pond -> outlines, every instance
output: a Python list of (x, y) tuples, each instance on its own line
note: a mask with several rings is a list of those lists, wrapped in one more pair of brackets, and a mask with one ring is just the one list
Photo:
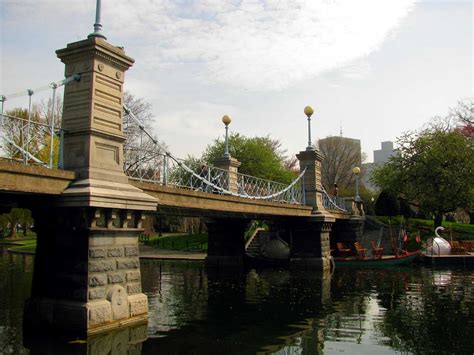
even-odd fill
[(37, 343), (22, 338), (22, 316), (24, 300), (29, 296), (33, 267), (33, 257), (10, 254), (2, 250), (0, 254), (0, 353), (7, 354), (49, 353), (120, 354), (328, 354), (453, 353), (474, 353), (474, 270), (462, 269), (431, 269), (418, 266), (390, 269), (336, 269), (331, 276), (313, 272), (278, 269), (257, 269), (225, 271), (206, 270), (202, 262), (189, 262), (141, 261), (143, 289), (149, 298), (149, 326), (104, 334), (87, 340), (56, 344), (50, 339)]

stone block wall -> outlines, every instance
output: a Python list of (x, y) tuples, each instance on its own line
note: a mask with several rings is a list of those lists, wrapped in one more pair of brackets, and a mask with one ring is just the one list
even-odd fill
[(88, 256), (88, 290), (87, 294), (88, 324), (92, 327), (123, 319), (147, 314), (148, 306), (146, 296), (142, 293), (137, 230), (133, 228), (115, 228), (120, 225), (120, 213), (109, 214), (117, 216), (119, 222), (109, 223), (100, 216), (108, 214), (101, 211), (97, 214), (96, 226), (90, 229)]

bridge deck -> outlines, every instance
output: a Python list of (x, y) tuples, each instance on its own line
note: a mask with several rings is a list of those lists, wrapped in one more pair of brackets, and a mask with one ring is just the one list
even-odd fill
[[(247, 218), (287, 216), (285, 217), (311, 217), (312, 208), (308, 206), (264, 201), (224, 195), (214, 194), (170, 186), (130, 180), (131, 184), (141, 189), (145, 192), (157, 198), (159, 202), (158, 209), (164, 211), (187, 216), (191, 215), (208, 217), (219, 216), (237, 216)], [(75, 173), (70, 171), (51, 169), (40, 166), (24, 165), (7, 161), (0, 161), (0, 191), (3, 201), (7, 201), (10, 206), (15, 204), (15, 200), (24, 201), (26, 195), (60, 195), (75, 178)], [(351, 216), (346, 213), (333, 213), (337, 219), (346, 219)], [(6, 195), (11, 196), (6, 199)], [(18, 197), (23, 194), (23, 198)]]

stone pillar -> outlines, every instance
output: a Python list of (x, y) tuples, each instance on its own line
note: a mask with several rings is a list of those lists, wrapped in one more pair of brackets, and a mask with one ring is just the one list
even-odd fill
[(206, 260), (206, 265), (212, 267), (243, 266), (245, 255), (245, 240), (244, 236), (248, 220), (242, 219), (237, 219), (223, 218), (221, 219), (214, 219), (205, 221), (208, 231), (208, 254)]
[(326, 271), (330, 270), (331, 262), (330, 242), (329, 235), (334, 219), (326, 216), (315, 217), (317, 216), (306, 219), (298, 219), (293, 225), (291, 240), (290, 263), (292, 266)]
[(58, 332), (65, 332), (81, 335), (87, 335), (126, 324), (147, 321), (147, 297), (141, 291), (141, 285), (138, 252), (138, 236), (142, 231), (143, 214), (148, 211), (156, 211), (157, 200), (129, 184), (123, 170), (123, 143), (125, 139), (122, 124), (123, 89), (124, 73), (133, 63), (133, 59), (125, 55), (123, 49), (111, 45), (101, 38), (93, 37), (85, 40), (69, 44), (63, 49), (57, 51), (58, 56), (66, 66), (66, 76), (80, 74), (80, 81), (65, 86), (62, 127), (65, 131), (64, 138), (64, 168), (76, 172), (76, 179), (48, 209), (43, 206), (34, 210), (34, 215), (38, 238), (38, 247), (34, 273), (32, 295), (25, 310), (25, 325), (35, 326), (39, 329), (54, 328)]
[(307, 170), (303, 178), (305, 205), (312, 206), (314, 211), (325, 211), (322, 201), (322, 197), (321, 190), (322, 192), (321, 177), (321, 163), (323, 158), (318, 150), (305, 150), (296, 155), (300, 165), (300, 171)]
[(223, 157), (218, 159), (214, 162), (214, 166), (221, 169), (228, 171), (228, 184), (227, 189), (232, 192), (238, 193), (238, 168), (241, 164), (237, 159), (230, 157)]
[(335, 220), (332, 214), (325, 210), (322, 199), (321, 168), (321, 162), (323, 158), (318, 150), (305, 150), (296, 155), (300, 163), (300, 171), (307, 169), (303, 179), (305, 204), (313, 207), (312, 217), (304, 220), (299, 220), (295, 223), (292, 238), (291, 264), (325, 270), (329, 270), (331, 262), (330, 243), (329, 235), (331, 227)]

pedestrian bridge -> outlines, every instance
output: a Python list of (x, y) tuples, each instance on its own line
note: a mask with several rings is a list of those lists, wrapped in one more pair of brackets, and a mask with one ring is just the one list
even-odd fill
[[(5, 213), (12, 207), (24, 207), (32, 210), (37, 238), (37, 247), (31, 297), (25, 308), (24, 324), (37, 330), (53, 329), (59, 333), (68, 332), (80, 337), (116, 327), (146, 321), (148, 312), (147, 295), (142, 294), (138, 242), (146, 214), (160, 211), (185, 216), (202, 216), (208, 231), (208, 253), (205, 264), (209, 267), (242, 267), (245, 263), (245, 233), (251, 219), (267, 220), (273, 237), (287, 241), (290, 246), (290, 262), (292, 266), (324, 271), (331, 269), (331, 243), (339, 239), (356, 240), (364, 218), (360, 200), (329, 197), (321, 183), (321, 153), (309, 143), (307, 148), (297, 154), (300, 169), (293, 182), (287, 185), (238, 173), (239, 162), (228, 154), (214, 162), (201, 162), (197, 165), (178, 159), (158, 141), (123, 103), (124, 73), (135, 63), (122, 48), (108, 43), (103, 35), (96, 31), (83, 40), (71, 43), (55, 53), (65, 66), (66, 78), (41, 88), (0, 96), (0, 209)], [(36, 118), (31, 109), (35, 92), (52, 90), (52, 114), (44, 119)], [(24, 117), (7, 116), (5, 111), (11, 99), (27, 95), (29, 109)], [(64, 89), (63, 111), (61, 117), (55, 116), (56, 91), (62, 85)], [(308, 119), (308, 134), (310, 139), (310, 117), (313, 111), (304, 109)]]
[[(163, 185), (162, 183), (129, 178), (130, 184), (141, 189), (146, 193), (156, 198), (158, 202), (157, 211), (184, 216), (213, 217), (241, 217), (251, 219), (277, 218), (282, 216), (293, 217), (311, 217), (314, 207), (296, 203), (290, 203), (247, 198), (246, 197), (206, 192), (199, 188), (195, 189), (170, 185)], [(58, 169), (50, 169), (41, 165), (28, 165), (3, 158), (0, 162), (0, 185), (1, 207), (5, 211), (12, 207), (27, 207), (37, 200), (43, 203), (46, 199), (60, 196), (76, 178), (76, 172)], [(333, 204), (327, 204), (336, 219), (348, 219), (353, 215), (352, 210), (355, 205), (352, 198), (346, 199), (347, 211), (335, 208)]]

